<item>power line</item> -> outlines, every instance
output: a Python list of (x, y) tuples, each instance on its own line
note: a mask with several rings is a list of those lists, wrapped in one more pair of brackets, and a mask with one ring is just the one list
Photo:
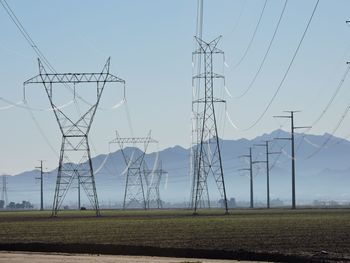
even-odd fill
[(6, 0), (0, 0), (0, 2), (3, 7), (10, 18), (16, 26), (22, 35), (34, 51), (43, 61), (50, 69), (50, 70), (54, 72), (55, 71), (54, 69), (43, 53), (41, 51), (33, 40), (25, 29), (22, 24), (17, 17), (11, 8), (8, 4)]
[(317, 0), (311, 15), (309, 19), (306, 27), (304, 31), (297, 47), (289, 64), (286, 71), (283, 76), (283, 77), (278, 86), (274, 94), (270, 100), (268, 104), (260, 116), (254, 121), (252, 125), (242, 131), (247, 131), (254, 127), (259, 123), (266, 113), (270, 107), (277, 96), (285, 81), (293, 64), (296, 57), (299, 51), (303, 41), (309, 28), (319, 3), (319, 0)]
[(29, 107), (26, 101), (24, 101), (25, 106), (26, 106), (31, 118), (32, 118), (33, 121), (39, 132), (44, 139), (44, 140), (51, 150), (54, 155), (58, 158), (59, 158), (59, 155), (56, 150), (50, 142), (48, 138), (39, 123), (35, 117), (34, 113), (32, 111)]
[(244, 92), (234, 98), (238, 99), (241, 98), (247, 94), (254, 84), (261, 71), (270, 52), (272, 45), (274, 41), (279, 28), (281, 22), (285, 12), (288, 1), (289, 0), (285, 0), (285, 2), (280, 15), (277, 23), (272, 37), (270, 41), (267, 49), (257, 71), (248, 86), (244, 91)]
[(343, 85), (348, 74), (350, 69), (350, 62), (347, 62), (347, 66), (348, 65), (337, 87), (335, 91), (325, 107), (319, 116), (312, 124), (312, 126), (313, 126), (319, 122), (327, 111), (333, 102), (335, 98), (338, 94)]
[[(330, 99), (321, 113), (315, 120), (312, 124), (311, 126), (313, 127), (321, 120), (328, 110), (334, 101), (335, 99), (342, 87), (350, 70), (350, 62), (347, 62), (347, 66), (348, 65), (336, 89)], [(297, 147), (297, 151), (300, 149), (302, 142), (305, 138), (306, 137), (306, 133), (310, 131), (312, 129), (308, 129), (302, 136), (302, 138), (299, 143)], [(320, 151), (319, 149), (318, 153)]]
[(251, 38), (247, 47), (245, 51), (240, 59), (233, 67), (236, 68), (240, 65), (247, 55), (251, 47), (254, 40), (259, 27), (265, 10), (267, 3), (268, 0), (265, 0), (264, 4), (259, 17), (258, 21)]
[(336, 125), (333, 129), (331, 133), (332, 134), (329, 134), (327, 138), (321, 146), (320, 144), (320, 148), (319, 148), (311, 154), (306, 157), (306, 159), (309, 159), (313, 157), (317, 154), (323, 149), (325, 148), (325, 147), (329, 142), (332, 138), (336, 132), (341, 126), (345, 118), (349, 112), (350, 110), (350, 103), (346, 108), (343, 114)]
[(247, 0), (244, 0), (244, 1), (241, 7), (238, 17), (238, 19), (237, 19), (232, 31), (233, 32), (235, 32), (239, 24), (243, 13), (247, 2)]
[[(38, 46), (31, 37), (25, 28), (9, 5), (6, 0), (0, 0), (0, 2), (6, 12), (12, 21), (18, 29), (27, 42), (37, 55), (44, 64), (48, 67), (51, 72), (57, 74), (57, 72), (47, 58), (39, 48)], [(90, 106), (92, 106), (93, 105), (84, 99), (74, 90), (66, 83), (64, 83), (64, 85), (74, 96), (78, 98), (85, 103)], [(76, 103), (75, 105), (76, 107), (79, 112), (79, 110), (78, 106)], [(24, 99), (25, 101), (25, 96)]]

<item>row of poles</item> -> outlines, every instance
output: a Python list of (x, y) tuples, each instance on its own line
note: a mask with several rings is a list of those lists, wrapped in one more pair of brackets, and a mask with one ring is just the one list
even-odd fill
[[(279, 154), (283, 153), (279, 151), (277, 152), (270, 151), (270, 142), (272, 142), (268, 140), (263, 144), (256, 144), (253, 146), (260, 147), (265, 147), (266, 159), (264, 160), (259, 160), (253, 161), (252, 152), (253, 147), (249, 147), (249, 154), (245, 155), (241, 155), (240, 157), (245, 158), (249, 158), (249, 168), (238, 169), (244, 171), (249, 171), (250, 177), (250, 208), (254, 208), (254, 202), (253, 169), (254, 164), (265, 163), (266, 165), (266, 180), (267, 192), (266, 190), (267, 196), (267, 208), (270, 208), (270, 171), (269, 156), (272, 155)], [(286, 111), (290, 115), (276, 116), (273, 117), (277, 118), (286, 118), (290, 119), (291, 127), (290, 137), (277, 137), (273, 140), (285, 140), (290, 141), (291, 145), (291, 156), (292, 190), (292, 209), (296, 209), (296, 185), (295, 180), (296, 176), (295, 161), (296, 160), (295, 153), (295, 129), (309, 129), (312, 127), (306, 126), (300, 126), (298, 127), (294, 125), (294, 114), (300, 111)]]

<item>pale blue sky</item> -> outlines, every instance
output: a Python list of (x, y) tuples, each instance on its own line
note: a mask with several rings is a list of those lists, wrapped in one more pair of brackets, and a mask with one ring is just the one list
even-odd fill
[[(191, 88), (192, 67), (191, 54), (193, 50), (196, 18), (196, 0), (171, 0), (65, 1), (30, 1), (8, 0), (9, 4), (26, 29), (58, 72), (69, 72), (100, 71), (107, 57), (111, 55), (111, 72), (127, 81), (127, 98), (135, 136), (145, 136), (150, 128), (155, 138), (160, 141), (160, 148), (180, 145), (187, 148), (190, 144)], [(247, 132), (237, 131), (226, 122), (223, 138), (234, 139), (244, 137), (251, 138), (278, 128), (278, 122), (270, 116), (292, 109), (303, 110), (296, 116), (296, 125), (308, 125), (317, 118), (335, 89), (346, 67), (345, 62), (350, 59), (350, 27), (345, 24), (345, 20), (350, 19), (350, 0), (321, 0), (309, 30), (284, 85), (272, 106), (259, 124)], [(241, 57), (249, 42), (263, 5), (264, 0), (205, 0), (204, 39), (210, 40), (219, 35), (224, 35), (220, 47), (226, 54), (226, 60), (230, 67), (225, 69), (227, 87), (234, 97), (244, 90), (254, 75), (271, 38), (284, 2), (280, 0), (269, 0), (256, 37), (247, 55), (238, 68), (233, 67)], [(266, 106), (281, 79), (296, 48), (314, 6), (315, 0), (289, 0), (286, 12), (266, 63), (255, 84), (247, 95), (239, 100), (226, 96), (228, 109), (234, 123), (241, 129), (250, 126)], [(38, 131), (29, 113), (20, 107), (0, 111), (1, 126), (0, 151), (0, 173), (14, 173), (33, 168), (39, 159), (45, 159), (49, 168), (54, 168), (58, 161)], [(35, 55), (0, 5), (0, 73), (1, 79), (0, 96), (15, 101), (22, 100), (22, 82), (39, 73)], [(114, 111), (98, 111), (91, 132), (93, 155), (108, 152), (108, 143), (114, 136), (114, 132), (117, 128), (123, 136), (131, 136), (124, 107)], [(320, 122), (309, 132), (319, 134), (331, 131), (350, 101), (349, 80), (347, 80), (331, 108)], [(52, 145), (59, 151), (61, 137), (52, 112), (35, 112), (35, 117), (41, 124)], [(32, 86), (28, 96), (29, 104), (44, 108), (49, 106), (42, 86)], [(350, 126), (349, 117), (336, 135), (342, 137), (347, 136)], [(102, 107), (107, 107), (121, 99), (120, 94), (112, 101), (106, 92), (107, 99), (102, 100)], [(0, 107), (5, 107), (6, 103), (0, 102)], [(222, 74), (222, 67), (217, 70)]]

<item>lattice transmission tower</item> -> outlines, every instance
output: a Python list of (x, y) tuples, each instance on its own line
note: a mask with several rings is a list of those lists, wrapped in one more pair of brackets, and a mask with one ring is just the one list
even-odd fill
[[(125, 162), (126, 168), (123, 174), (126, 173), (125, 191), (124, 196), (123, 205), (123, 209), (127, 209), (129, 207), (135, 208), (139, 207), (140, 208), (147, 209), (147, 205), (144, 186), (143, 172), (144, 158), (148, 147), (150, 143), (158, 143), (157, 141), (151, 138), (151, 130), (146, 137), (141, 137), (121, 138), (116, 131), (116, 138), (109, 143), (116, 143), (119, 145), (123, 158)], [(143, 145), (143, 149), (136, 148), (135, 145)], [(132, 148), (130, 147), (126, 148), (125, 145), (133, 146)]]
[(161, 161), (157, 163), (157, 167), (156, 168), (152, 170), (147, 168), (147, 166), (145, 162), (143, 172), (145, 179), (147, 188), (146, 199), (146, 204), (148, 209), (153, 208), (163, 208), (162, 203), (162, 201), (160, 195), (160, 191), (159, 189), (161, 180), (163, 175), (168, 173), (162, 168), (162, 163)]
[(193, 82), (201, 83), (198, 92), (197, 99), (192, 102), (197, 105), (196, 115), (197, 113), (197, 133), (198, 143), (193, 156), (193, 169), (194, 173), (192, 201), (193, 205), (194, 213), (196, 213), (198, 208), (202, 207), (207, 197), (208, 189), (207, 179), (210, 174), (213, 175), (222, 199), (223, 199), (226, 213), (228, 213), (227, 201), (222, 162), (215, 109), (215, 105), (219, 103), (227, 103), (223, 99), (216, 97), (214, 87), (216, 81), (221, 79), (224, 82), (224, 76), (214, 72), (214, 61), (216, 55), (224, 56), (224, 52), (216, 47), (221, 39), (221, 36), (210, 42), (206, 42), (199, 38), (195, 37), (198, 47), (193, 53), (201, 66), (199, 73), (193, 76)]
[(8, 203), (7, 185), (7, 176), (5, 175), (0, 176), (2, 177), (2, 187), (1, 196), (1, 200), (3, 200), (4, 204), (4, 208), (5, 210)]
[[(190, 176), (192, 179), (191, 191), (190, 200), (190, 207), (194, 209), (195, 201), (195, 197), (196, 181), (198, 170), (198, 156), (201, 139), (200, 133), (201, 129), (201, 124), (203, 120), (203, 115), (201, 112), (199, 105), (196, 101), (200, 98), (201, 82), (198, 77), (195, 82), (193, 80), (192, 87), (192, 116), (191, 120), (192, 126), (191, 144), (190, 155)], [(203, 27), (204, 0), (197, 0), (197, 13), (196, 36), (197, 38), (202, 39)], [(200, 207), (206, 207), (210, 208), (210, 199), (208, 189), (207, 182), (205, 182), (205, 186), (202, 193), (202, 199), (200, 203)], [(200, 75), (202, 67), (202, 63), (201, 59), (197, 59), (194, 55), (192, 58), (193, 69), (197, 72), (195, 73)], [(197, 47), (197, 40), (196, 45)]]
[[(88, 135), (98, 106), (105, 87), (107, 83), (123, 83), (125, 88), (125, 81), (109, 73), (110, 63), (109, 57), (101, 72), (95, 73), (47, 73), (39, 58), (38, 60), (39, 66), (39, 75), (36, 76), (24, 82), (24, 91), (27, 84), (43, 84), (46, 93), (60, 129), (62, 136), (62, 140), (56, 184), (52, 212), (52, 216), (56, 216), (74, 179), (78, 178), (93, 208), (96, 212), (96, 216), (100, 215), (99, 205), (95, 182), (94, 173), (91, 158)], [(77, 112), (74, 115), (72, 112), (57, 106), (57, 99), (59, 92), (53, 93), (55, 86), (55, 91), (59, 88), (67, 88), (74, 97)], [(92, 86), (96, 89), (96, 96), (93, 97), (93, 103), (87, 101), (76, 92), (77, 87), (84, 87), (84, 91)], [(81, 112), (82, 102), (84, 104), (86, 111)], [(78, 96), (79, 100), (75, 100)]]

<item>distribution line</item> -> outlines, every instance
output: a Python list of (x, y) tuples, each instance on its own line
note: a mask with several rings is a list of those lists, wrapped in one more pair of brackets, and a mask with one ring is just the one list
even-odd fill
[(268, 104), (264, 110), (256, 120), (250, 126), (243, 130), (243, 131), (247, 131), (251, 129), (257, 125), (262, 119), (265, 115), (274, 101), (282, 87), (291, 69), (295, 59), (299, 51), (303, 41), (309, 28), (314, 16), (318, 6), (319, 2), (319, 0), (317, 0), (314, 7), (311, 15), (309, 19), (306, 27), (304, 31), (297, 47), (289, 64), (287, 69), (282, 78), (274, 94), (270, 100)]
[(350, 63), (347, 63), (348, 66), (347, 67), (336, 89), (332, 96), (323, 110), (317, 119), (313, 122), (311, 126), (313, 126), (317, 124), (322, 118), (324, 115), (328, 110), (331, 105), (338, 94), (341, 88), (342, 88), (347, 76), (348, 76), (350, 68)]
[(280, 150), (280, 152), (275, 159), (275, 160), (271, 166), (270, 169), (271, 170), (276, 166), (282, 154), (282, 150), (283, 151), (286, 146), (287, 148), (287, 143), (286, 143), (280, 148), (279, 152)]
[(328, 147), (328, 148), (344, 143), (345, 141), (349, 142), (346, 140), (350, 138), (350, 134), (347, 134), (346, 136), (342, 138), (338, 141)]
[(321, 146), (315, 151), (311, 154), (306, 157), (306, 159), (309, 159), (313, 157), (321, 151), (329, 142), (332, 138), (336, 132), (341, 126), (345, 118), (349, 112), (350, 108), (350, 103), (346, 108), (343, 114), (339, 120), (337, 124), (332, 131), (331, 134), (329, 134), (327, 138)]
[[(312, 124), (311, 126), (313, 127), (321, 120), (328, 110), (334, 101), (339, 92), (343, 86), (346, 79), (349, 73), (350, 69), (350, 63), (347, 63), (348, 66), (347, 67), (336, 89), (330, 99), (321, 113), (315, 120)], [(299, 150), (302, 144), (303, 139), (304, 140), (313, 146), (316, 146), (316, 145), (309, 141), (305, 140), (305, 138), (307, 135), (307, 133), (313, 128), (308, 128), (303, 134), (302, 140), (300, 141), (297, 147), (297, 151)], [(322, 146), (317, 145), (317, 147), (315, 148), (322, 148)], [(328, 142), (325, 144), (324, 144), (325, 146)]]

